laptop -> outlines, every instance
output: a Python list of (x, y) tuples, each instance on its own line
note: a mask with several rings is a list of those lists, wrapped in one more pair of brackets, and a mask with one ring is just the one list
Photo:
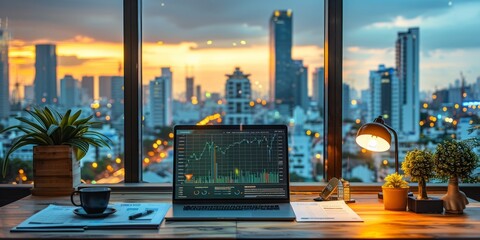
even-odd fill
[(291, 221), (295, 219), (295, 215), (290, 205), (287, 127), (283, 125), (219, 125), (203, 126), (177, 125), (174, 129), (174, 157), (173, 204), (166, 216), (166, 220), (192, 221), (201, 220), (280, 220)]

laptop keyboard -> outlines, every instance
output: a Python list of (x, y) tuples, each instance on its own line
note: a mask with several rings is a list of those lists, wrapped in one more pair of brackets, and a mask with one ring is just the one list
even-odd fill
[(212, 211), (233, 210), (278, 210), (280, 209), (279, 205), (254, 205), (248, 204), (250, 205), (188, 205), (184, 206), (184, 210), (195, 210)]

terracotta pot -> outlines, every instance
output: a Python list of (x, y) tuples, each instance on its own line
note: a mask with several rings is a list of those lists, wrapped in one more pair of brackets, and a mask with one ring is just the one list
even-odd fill
[(406, 211), (407, 204), (407, 200), (409, 188), (390, 188), (382, 187), (383, 196), (384, 208), (386, 210), (402, 211)]
[(446, 194), (442, 197), (443, 203), (445, 210), (446, 213), (458, 214), (462, 214), (464, 209), (465, 209), (465, 206), (469, 203), (465, 195), (462, 191), (459, 190), (458, 179), (458, 177), (451, 177), (449, 180), (448, 189)]
[(51, 146), (35, 146), (33, 149), (33, 173), (34, 187), (32, 190), (32, 195), (45, 195), (49, 196), (62, 195), (69, 196), (80, 183), (80, 162), (77, 161), (72, 147), (65, 145), (55, 145)]

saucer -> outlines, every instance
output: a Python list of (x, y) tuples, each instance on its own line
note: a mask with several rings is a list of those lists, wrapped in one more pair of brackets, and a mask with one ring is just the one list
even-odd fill
[(80, 207), (81, 208), (75, 208), (73, 212), (77, 215), (82, 217), (91, 218), (100, 218), (108, 216), (116, 212), (116, 209), (109, 207), (103, 212), (101, 213), (90, 214), (86, 213), (84, 209)]

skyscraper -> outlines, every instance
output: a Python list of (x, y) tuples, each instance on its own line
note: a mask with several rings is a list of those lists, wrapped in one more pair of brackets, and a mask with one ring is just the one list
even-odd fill
[(73, 75), (65, 75), (60, 81), (60, 104), (66, 108), (70, 108), (75, 107), (80, 105), (80, 97), (81, 95), (78, 81), (71, 76)]
[(36, 44), (35, 77), (34, 83), (36, 104), (42, 105), (45, 104), (52, 104), (57, 103), (57, 75), (56, 71), (57, 66), (56, 45), (50, 44)]
[(292, 70), (293, 78), (293, 82), (292, 87), (290, 91), (293, 91), (294, 97), (294, 101), (293, 106), (300, 106), (303, 110), (307, 110), (309, 106), (308, 93), (308, 68), (303, 65), (303, 60), (293, 60), (292, 63), (293, 72)]
[(352, 115), (350, 114), (351, 106), (350, 89), (350, 85), (346, 83), (343, 83), (342, 86), (342, 114), (343, 120), (347, 119), (351, 119)]
[(161, 76), (155, 78), (154, 80), (150, 81), (150, 116), (147, 121), (151, 127), (157, 127), (170, 126), (172, 122), (172, 73), (170, 68), (161, 68)]
[(419, 28), (409, 28), (407, 32), (399, 32), (396, 41), (396, 68), (400, 84), (401, 118), (399, 131), (410, 141), (418, 141), (420, 133), (420, 128), (419, 124), (420, 118), (419, 82)]
[(0, 24), (0, 118), (8, 118), (10, 110), (9, 87), (9, 67), (8, 52), (9, 32), (4, 28)]
[(197, 85), (196, 88), (196, 92), (195, 94), (198, 102), (199, 104), (202, 100), (203, 99), (202, 94), (201, 85)]
[(248, 78), (251, 74), (245, 74), (237, 67), (233, 73), (234, 74), (225, 74), (228, 78), (226, 82), (225, 89), (225, 95), (227, 103), (226, 115), (225, 124), (252, 124), (253, 122), (252, 110), (250, 105), (249, 105), (252, 97), (251, 94), (251, 84)]
[(118, 76), (112, 76), (111, 79), (111, 93), (112, 113), (112, 117), (115, 119), (119, 117), (123, 114), (124, 110), (124, 77)]
[(85, 94), (89, 100), (92, 100), (94, 97), (94, 77), (92, 76), (83, 76), (82, 79), (81, 86)]
[(399, 80), (394, 68), (387, 68), (383, 65), (379, 65), (378, 70), (370, 70), (369, 84), (370, 94), (368, 106), (368, 121), (373, 121), (373, 119), (381, 115), (387, 124), (395, 129), (399, 129), (400, 125), (400, 118), (401, 110), (400, 105), (399, 84)]
[(112, 97), (112, 88), (111, 90), (112, 82), (112, 76), (100, 76), (99, 79), (99, 94), (100, 98), (104, 98), (108, 100), (110, 100)]
[(292, 67), (292, 10), (275, 10), (270, 19), (269, 28), (270, 33), (269, 40), (270, 64), (269, 68), (270, 72), (269, 88), (270, 98), (281, 112), (290, 111), (294, 104), (294, 93), (290, 90), (293, 84)]
[(192, 77), (186, 77), (186, 102), (191, 102), (194, 95), (194, 78)]
[(313, 74), (313, 80), (312, 84), (313, 88), (313, 100), (315, 100), (319, 109), (324, 109), (324, 67), (318, 67), (320, 68), (316, 68)]

